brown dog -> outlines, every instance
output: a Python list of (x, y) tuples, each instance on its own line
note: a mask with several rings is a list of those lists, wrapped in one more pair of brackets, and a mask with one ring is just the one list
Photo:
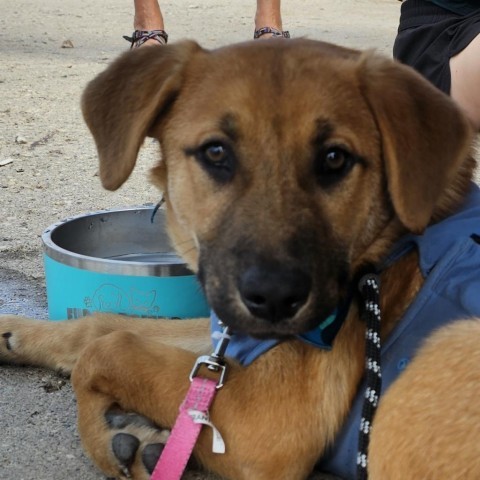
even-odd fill
[[(262, 338), (277, 337), (283, 340), (246, 368), (231, 360), (227, 382), (217, 395), (210, 415), (223, 436), (228, 450), (224, 455), (211, 454), (211, 432), (203, 431), (194, 456), (207, 469), (230, 479), (261, 480), (306, 478), (344, 423), (364, 372), (364, 328), (355, 296), (331, 351), (321, 350), (291, 337), (313, 328), (345, 299), (353, 281), (366, 265), (379, 265), (399, 238), (408, 232), (421, 233), (428, 226), (455, 212), (469, 191), (474, 162), (470, 156), (471, 128), (453, 103), (408, 68), (376, 56), (313, 41), (277, 41), (242, 44), (207, 52), (192, 42), (128, 52), (89, 84), (83, 98), (84, 113), (99, 150), (101, 179), (106, 189), (118, 189), (133, 170), (138, 151), (147, 134), (160, 140), (162, 159), (152, 172), (152, 180), (164, 192), (171, 242), (197, 273), (213, 309), (232, 329)], [(211, 352), (209, 321), (132, 320), (114, 315), (98, 314), (83, 320), (48, 324), (9, 316), (1, 318), (0, 360), (37, 364), (70, 372), (78, 400), (79, 428), (86, 450), (98, 466), (110, 477), (146, 479), (158, 442), (164, 442), (165, 434), (154, 425), (171, 428), (189, 384), (188, 376), (198, 354)], [(369, 472), (372, 479), (480, 479), (480, 322), (473, 320), (454, 323), (434, 336), (381, 401), (372, 433)], [(383, 270), (381, 277), (382, 337), (386, 339), (425, 282), (414, 250)]]

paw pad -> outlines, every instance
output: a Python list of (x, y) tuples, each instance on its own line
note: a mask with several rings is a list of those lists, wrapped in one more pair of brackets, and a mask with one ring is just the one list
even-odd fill
[(133, 463), (135, 459), (136, 453), (139, 447), (140, 443), (139, 439), (134, 436), (130, 434), (124, 433), (118, 433), (113, 437), (112, 442), (112, 449), (114, 454), (118, 461), (123, 472), (128, 471)]
[(145, 416), (132, 412), (126, 412), (117, 405), (113, 405), (105, 414), (105, 420), (107, 424), (112, 430), (112, 434), (110, 447), (115, 459), (116, 465), (120, 470), (122, 475), (127, 478), (131, 478), (132, 473), (137, 463), (150, 474), (153, 472), (169, 435), (169, 430), (160, 428), (153, 422)]
[(130, 425), (141, 427), (143, 426), (148, 428), (157, 429), (156, 425), (146, 417), (133, 413), (128, 413), (121, 410), (112, 408), (105, 414), (105, 418), (110, 428), (117, 429), (122, 429)]
[(160, 456), (164, 448), (164, 444), (160, 443), (156, 443), (154, 444), (150, 444), (146, 446), (143, 450), (142, 455), (142, 462), (149, 473), (152, 474), (154, 470)]

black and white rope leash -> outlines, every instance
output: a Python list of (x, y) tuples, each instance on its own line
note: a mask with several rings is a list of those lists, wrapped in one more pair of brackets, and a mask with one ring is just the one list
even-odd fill
[(380, 355), (381, 351), (380, 332), (380, 324), (381, 318), (379, 300), (379, 277), (375, 274), (367, 274), (360, 280), (359, 287), (361, 293), (364, 300), (365, 309), (363, 314), (366, 321), (366, 349), (365, 353), (366, 363), (365, 367), (366, 373), (366, 384), (365, 395), (360, 425), (358, 451), (357, 456), (357, 476), (358, 480), (366, 480), (368, 477), (368, 450), (371, 426), (377, 407), (381, 390), (382, 381)]

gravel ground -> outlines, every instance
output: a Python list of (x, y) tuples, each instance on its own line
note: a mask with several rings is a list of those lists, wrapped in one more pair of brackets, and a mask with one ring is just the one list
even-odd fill
[[(129, 0), (78, 1), (68, 0), (18, 0), (14, 2), (0, 0), (2, 14), (0, 20), (0, 244), (0, 313), (18, 313), (45, 319), (47, 315), (40, 236), (45, 228), (63, 218), (99, 209), (156, 202), (159, 194), (151, 187), (145, 187), (145, 177), (156, 153), (155, 144), (149, 140), (143, 148), (136, 170), (125, 186), (113, 194), (103, 191), (96, 176), (97, 164), (94, 146), (80, 115), (79, 100), (84, 85), (129, 45), (120, 37), (131, 32), (133, 2)], [(45, 370), (2, 366), (0, 372), (0, 480), (91, 480), (104, 478), (83, 455), (75, 425), (75, 402), (69, 382)], [(390, 56), (399, 12), (399, 3), (392, 0), (323, 0), (283, 0), (284, 26), (296, 37), (304, 36), (330, 41), (357, 48), (374, 48)], [(187, 37), (194, 38), (207, 48), (251, 38), (253, 30), (254, 2), (222, 2), (218, 0), (169, 0), (162, 3), (171, 40)], [(188, 479), (213, 477), (190, 473)]]

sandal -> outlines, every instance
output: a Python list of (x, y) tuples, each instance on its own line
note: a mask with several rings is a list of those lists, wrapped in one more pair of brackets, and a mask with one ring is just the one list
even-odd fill
[(281, 31), (275, 28), (271, 27), (263, 27), (254, 31), (254, 39), (257, 39), (266, 34), (272, 34), (273, 38), (277, 37), (290, 38), (290, 34), (289, 31)]
[(124, 36), (122, 37), (127, 41), (131, 42), (131, 49), (140, 47), (142, 45), (147, 41), (152, 39), (156, 41), (161, 45), (164, 45), (168, 43), (168, 34), (163, 30), (135, 30), (132, 35), (132, 37)]

